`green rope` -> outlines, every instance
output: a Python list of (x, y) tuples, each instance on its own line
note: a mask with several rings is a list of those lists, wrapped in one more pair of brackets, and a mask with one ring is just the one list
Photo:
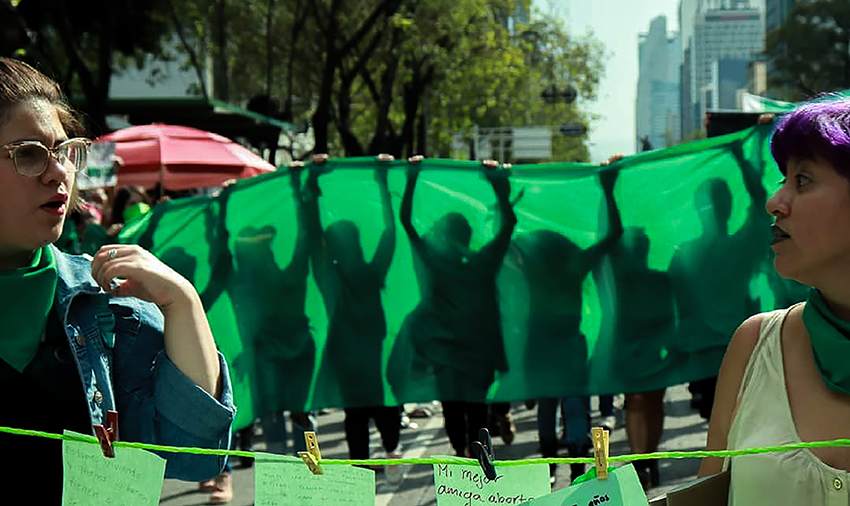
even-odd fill
[[(800, 449), (835, 447), (850, 447), (850, 439), (835, 439), (837, 440), (795, 443), (778, 446), (760, 447), (736, 450), (659, 452), (608, 457), (609, 462), (628, 462), (637, 460), (702, 458), (711, 457), (721, 458), (790, 451)], [(178, 447), (131, 442), (115, 441), (112, 446), (119, 447), (134, 448), (152, 451), (206, 455), (222, 455), (254, 458), (264, 460), (287, 462), (301, 462), (294, 457), (235, 450), (226, 450)], [(323, 465), (376, 465), (445, 464), (478, 466), (478, 460), (459, 457), (442, 456), (438, 458), (363, 459), (359, 460), (343, 459), (323, 459), (319, 462)], [(4, 427), (0, 427), (0, 432), (17, 435), (100, 444), (94, 436), (75, 436)], [(505, 461), (496, 461), (494, 465), (507, 467), (540, 464), (552, 464), (594, 463), (594, 458), (540, 458)]]

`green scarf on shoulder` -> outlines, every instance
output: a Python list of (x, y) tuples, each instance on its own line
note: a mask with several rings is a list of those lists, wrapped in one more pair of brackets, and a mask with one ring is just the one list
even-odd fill
[(819, 291), (814, 288), (810, 288), (803, 314), (803, 322), (811, 338), (815, 361), (818, 369), (827, 387), (835, 391), (850, 395), (850, 323), (840, 319), (831, 312)]
[(36, 251), (29, 266), (9, 271), (0, 271), (0, 321), (2, 321), (2, 336), (0, 336), (0, 358), (20, 372), (23, 371), (36, 354), (46, 326), (47, 318), (53, 304), (57, 279), (56, 261), (50, 247), (43, 247)]

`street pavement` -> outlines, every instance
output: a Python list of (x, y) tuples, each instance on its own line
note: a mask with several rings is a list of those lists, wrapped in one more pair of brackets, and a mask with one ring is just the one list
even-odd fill
[[(690, 395), (685, 385), (668, 388), (665, 400), (665, 427), (659, 451), (688, 451), (704, 449), (707, 424), (690, 405)], [(390, 487), (380, 472), (376, 477), (376, 506), (427, 506), (436, 504), (433, 480), (432, 467), (428, 465), (405, 466), (405, 478), (400, 486)], [(418, 428), (403, 429), (401, 435), (402, 457), (413, 458), (453, 454), (445, 434), (439, 404), (426, 404), (433, 414), (430, 418), (413, 418)], [(540, 457), (536, 428), (536, 409), (528, 409), (521, 403), (514, 403), (512, 411), (517, 430), (516, 438), (511, 445), (505, 445), (497, 435), (492, 436), (497, 460), (510, 460)], [(348, 458), (343, 429), (343, 410), (331, 410), (319, 417), (317, 434), (323, 458)], [(676, 486), (694, 479), (699, 465), (698, 459), (668, 459), (659, 461), (661, 486), (651, 490), (647, 496), (653, 498)], [(196, 484), (166, 479), (159, 504), (169, 506), (207, 505), (208, 494), (199, 492)], [(234, 464), (234, 497), (231, 506), (250, 506), (254, 504), (254, 468), (242, 468), (237, 460)], [(610, 436), (609, 455), (614, 456), (629, 453), (623, 422), (623, 412), (617, 409), (618, 425)], [(560, 465), (554, 491), (569, 486), (569, 465)], [(372, 425), (372, 454), (374, 458), (384, 457), (379, 446), (380, 437)], [(254, 451), (265, 451), (262, 436), (255, 438)], [(597, 425), (599, 419), (594, 396), (593, 425)], [(562, 449), (558, 456), (566, 457), (566, 450)]]

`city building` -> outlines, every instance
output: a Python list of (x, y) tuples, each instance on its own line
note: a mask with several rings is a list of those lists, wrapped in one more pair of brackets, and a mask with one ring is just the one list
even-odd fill
[(661, 148), (673, 145), (681, 139), (679, 113), (680, 109), (679, 86), (681, 59), (681, 47), (679, 31), (668, 35), (666, 16), (658, 16), (651, 21), (649, 31), (639, 35), (638, 53), (639, 69), (636, 103), (636, 148), (638, 152), (646, 147), (645, 139), (652, 148)]
[[(788, 15), (796, 3), (796, 0), (766, 0), (765, 9), (765, 32), (766, 36), (782, 26)], [(786, 51), (786, 45), (782, 44), (766, 56), (766, 70), (768, 82), (770, 78), (774, 75), (774, 60)], [(774, 98), (778, 98), (782, 94), (780, 90), (774, 87), (768, 86), (766, 94)]]
[(797, 0), (765, 0), (765, 32), (768, 33), (778, 28), (782, 25), (788, 14), (795, 4)]
[[(693, 31), (684, 55), (682, 77), (688, 81), (683, 87), (689, 96), (682, 100), (682, 136), (687, 137), (701, 130), (706, 111), (718, 108), (721, 102), (728, 103), (726, 90), (733, 84), (745, 89), (747, 82), (747, 73), (741, 74), (741, 68), (747, 69), (749, 62), (757, 59), (764, 49), (764, 34), (765, 28), (763, 12), (758, 6), (754, 7), (746, 0), (698, 1), (690, 11), (680, 10), (680, 16), (684, 17), (693, 12)], [(682, 19), (682, 23), (687, 23), (688, 19)]]

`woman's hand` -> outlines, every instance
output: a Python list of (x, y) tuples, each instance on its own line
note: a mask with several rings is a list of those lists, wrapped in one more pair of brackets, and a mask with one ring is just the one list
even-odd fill
[(220, 370), (216, 346), (200, 298), (191, 283), (143, 248), (135, 245), (108, 245), (99, 249), (92, 260), (92, 276), (101, 287), (112, 295), (134, 297), (156, 304), (164, 315), (164, 340), (166, 354), (176, 367), (197, 385), (216, 398), (220, 398)]
[(107, 245), (100, 248), (94, 256), (92, 263), (92, 275), (95, 280), (104, 290), (117, 297), (135, 297), (155, 304), (165, 313), (169, 308), (192, 300), (194, 287), (183, 277), (146, 250), (136, 245)]

